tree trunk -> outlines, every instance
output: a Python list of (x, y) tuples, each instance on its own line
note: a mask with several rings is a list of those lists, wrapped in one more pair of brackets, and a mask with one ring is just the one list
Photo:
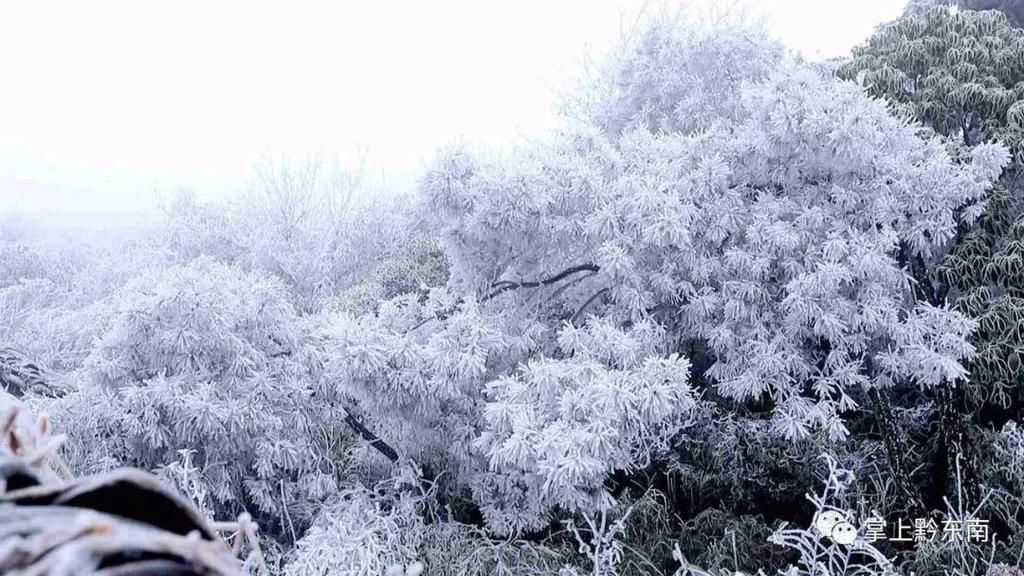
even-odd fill
[(877, 389), (868, 393), (872, 408), (879, 425), (883, 443), (886, 453), (886, 459), (895, 489), (899, 506), (904, 509), (910, 517), (919, 517), (925, 510), (924, 504), (918, 496), (914, 486), (910, 468), (907, 461), (910, 451), (904, 431), (900, 430), (887, 395)]

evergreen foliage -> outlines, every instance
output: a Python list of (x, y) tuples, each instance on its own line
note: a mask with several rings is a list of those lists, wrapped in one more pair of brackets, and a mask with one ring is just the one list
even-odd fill
[[(977, 445), (983, 439), (978, 427), (989, 423), (997, 428), (1021, 415), (1024, 374), (1020, 360), (1024, 352), (1024, 333), (1021, 329), (1024, 312), (1022, 235), (1024, 231), (1024, 115), (1024, 30), (1012, 26), (1006, 15), (1000, 12), (953, 11), (940, 6), (917, 15), (911, 14), (878, 30), (838, 71), (838, 76), (857, 79), (871, 94), (888, 99), (897, 113), (908, 115), (943, 136), (957, 159), (974, 153), (981, 142), (998, 139), (1011, 149), (1013, 158), (990, 193), (985, 213), (972, 225), (960, 225), (955, 237), (956, 243), (944, 261), (917, 270), (922, 299), (955, 302), (955, 307), (978, 322), (972, 341), (977, 353), (967, 366), (970, 378), (960, 397), (938, 398), (941, 439), (939, 451), (947, 453), (946, 475), (951, 474), (956, 458), (963, 457), (967, 475), (967, 491), (975, 500), (981, 497), (977, 470), (982, 457)], [(961, 422), (971, 420), (969, 428)]]
[(923, 15), (936, 6), (947, 6), (954, 5), (966, 10), (977, 11), (998, 11), (1005, 14), (1010, 24), (1018, 28), (1024, 27), (1024, 3), (1019, 0), (958, 0), (954, 1), (946, 0), (909, 0), (904, 14)]

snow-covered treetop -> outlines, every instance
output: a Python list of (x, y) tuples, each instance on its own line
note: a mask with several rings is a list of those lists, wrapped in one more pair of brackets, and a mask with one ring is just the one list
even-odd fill
[[(672, 38), (656, 26), (625, 63), (613, 101), (641, 92), (645, 103), (634, 107), (645, 117), (705, 117), (703, 127), (661, 122), (658, 130), (641, 120), (620, 134), (604, 128), (600, 115), (588, 126), (568, 128), (558, 139), (503, 165), (481, 165), (457, 150), (440, 159), (423, 190), (447, 218), (446, 237), (454, 275), (467, 289), (498, 281), (540, 277), (590, 261), (601, 269), (588, 285), (609, 290), (610, 304), (601, 313), (633, 321), (653, 315), (662, 322), (670, 320), (684, 337), (706, 340), (717, 360), (709, 372), (724, 392), (743, 399), (771, 392), (781, 404), (790, 406), (799, 429), (813, 421), (840, 429), (830, 415), (805, 407), (800, 391), (808, 384), (818, 389), (819, 403), (827, 397), (841, 398), (844, 387), (887, 375), (929, 385), (961, 376), (957, 360), (970, 351), (964, 339), (971, 325), (963, 317), (919, 307), (908, 317), (908, 279), (898, 260), (938, 258), (955, 235), (957, 221), (971, 221), (982, 212), (984, 192), (1008, 160), (1005, 148), (994, 144), (974, 148), (974, 163), (954, 165), (940, 141), (919, 138), (914, 127), (890, 115), (883, 102), (867, 97), (858, 85), (822, 77), (807, 67), (784, 61), (769, 72), (729, 65), (679, 66), (687, 75), (712, 77), (707, 86), (725, 85), (746, 73), (743, 90), (716, 92), (719, 114), (710, 116), (704, 97), (678, 99), (673, 81), (652, 84), (640, 71), (659, 67), (665, 55), (735, 54), (735, 37), (725, 36), (720, 53), (708, 47), (715, 39), (700, 39), (698, 49), (671, 45)], [(888, 349), (901, 359), (874, 373), (864, 370), (863, 362)], [(927, 346), (931, 355), (910, 361), (908, 351)], [(944, 343), (936, 349), (925, 344), (933, 338)]]
[[(820, 432), (837, 441), (847, 434), (840, 414), (856, 405), (848, 392), (855, 387), (948, 384), (962, 378), (972, 322), (961, 314), (914, 300), (909, 264), (934, 261), (947, 250), (959, 222), (970, 222), (984, 210), (984, 193), (1009, 159), (1004, 147), (988, 143), (973, 148), (973, 162), (954, 163), (940, 141), (927, 139), (852, 82), (839, 81), (783, 56), (781, 48), (758, 33), (737, 29), (718, 34), (700, 33), (667, 21), (656, 23), (619, 54), (569, 109), (565, 128), (548, 141), (523, 146), (511, 159), (491, 163), (457, 147), (442, 154), (422, 181), (424, 199), (435, 215), (451, 267), (446, 311), (405, 300), (373, 319), (339, 321), (333, 330), (362, 342), (333, 367), (359, 383), (359, 400), (387, 427), (404, 430), (417, 421), (461, 455), (458, 466), (495, 530), (537, 527), (554, 507), (577, 510), (609, 503), (602, 481), (610, 472), (642, 466), (685, 421), (700, 392), (687, 373), (734, 400), (770, 400), (775, 431), (793, 439)], [(446, 397), (442, 410), (416, 409)]]

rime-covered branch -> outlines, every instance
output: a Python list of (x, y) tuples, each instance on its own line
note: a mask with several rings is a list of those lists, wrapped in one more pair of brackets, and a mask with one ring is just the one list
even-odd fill
[(570, 267), (552, 276), (540, 280), (519, 282), (505, 281), (498, 282), (492, 285), (494, 291), (481, 298), (480, 302), (485, 302), (492, 299), (505, 292), (523, 288), (533, 288), (550, 285), (575, 274), (587, 271), (595, 273), (600, 270), (599, 266), (590, 263), (586, 263)]
[(368, 442), (375, 449), (386, 457), (392, 462), (397, 462), (398, 458), (397, 452), (389, 445), (368, 429), (361, 421), (346, 410), (345, 422), (351, 428), (361, 437)]

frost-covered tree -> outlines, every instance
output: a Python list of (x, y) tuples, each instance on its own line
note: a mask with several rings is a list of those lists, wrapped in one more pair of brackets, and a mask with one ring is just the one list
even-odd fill
[(415, 294), (421, 298), (425, 298), (431, 289), (446, 284), (448, 272), (445, 255), (437, 240), (428, 235), (409, 228), (406, 237), (394, 253), (381, 259), (375, 269), (362, 281), (346, 289), (336, 296), (327, 300), (325, 307), (330, 310), (345, 311), (356, 314), (373, 312), (380, 303), (404, 294)]
[(951, 291), (954, 296), (971, 295), (961, 304), (975, 316), (988, 319), (979, 334), (984, 338), (972, 371), (976, 384), (974, 392), (982, 395), (1005, 394), (1003, 388), (1020, 376), (1009, 360), (1011, 353), (1024, 354), (1024, 342), (1006, 338), (1018, 322), (1014, 309), (1024, 309), (1019, 301), (1018, 247), (1014, 237), (1024, 206), (1024, 184), (1021, 180), (1021, 169), (1024, 164), (1024, 30), (1011, 28), (1003, 16), (995, 12), (978, 13), (970, 12), (951, 13), (940, 8), (919, 16), (910, 16), (883, 28), (864, 45), (856, 50), (852, 59), (838, 70), (840, 76), (860, 79), (872, 94), (886, 97), (901, 110), (968, 148), (983, 140), (995, 138), (1005, 142), (1014, 153), (1013, 160), (993, 190), (986, 211), (975, 227), (959, 231), (959, 241), (949, 258), (929, 280), (938, 296)]
[(236, 235), (236, 225), (226, 204), (200, 201), (191, 192), (181, 191), (163, 201), (161, 207), (164, 217), (164, 222), (160, 232), (160, 241), (176, 259), (185, 262), (201, 256), (212, 257), (224, 262), (236, 262), (244, 255), (244, 249)]
[[(624, 324), (651, 319), (670, 329), (670, 339), (703, 340), (714, 362), (706, 371), (722, 393), (743, 400), (771, 392), (780, 409), (779, 429), (796, 438), (818, 426), (842, 437), (842, 425), (834, 416), (848, 401), (844, 390), (857, 385), (888, 385), (897, 378), (932, 387), (964, 377), (958, 361), (970, 352), (964, 340), (971, 324), (962, 316), (927, 304), (913, 305), (902, 264), (911, 260), (936, 261), (954, 236), (958, 219), (973, 220), (982, 212), (984, 192), (1007, 159), (998, 145), (974, 148), (975, 161), (962, 169), (954, 164), (939, 141), (918, 139), (911, 127), (889, 116), (883, 103), (870, 100), (854, 84), (834, 83), (797, 66), (781, 65), (769, 78), (742, 91), (741, 119), (715, 118), (716, 125), (702, 131), (653, 133), (640, 127), (613, 139), (595, 130), (567, 134), (568, 146), (527, 156), (512, 166), (475, 166), (459, 155), (443, 159), (426, 186), (440, 213), (451, 215), (445, 237), (455, 262), (452, 275), (466, 286), (494, 283), (496, 291), (524, 286), (522, 279), (542, 277), (586, 263), (594, 275), (556, 301), (584, 305), (586, 291), (604, 291), (590, 310)], [(581, 319), (569, 305), (558, 320)]]
[(331, 319), (325, 333), (336, 349), (328, 364), (341, 393), (355, 396), (384, 435), (412, 457), (441, 463), (472, 491), (492, 529), (504, 531), (541, 527), (554, 511), (606, 510), (612, 499), (605, 483), (610, 473), (644, 468), (688, 424), (700, 394), (771, 406), (771, 427), (780, 438), (847, 437), (842, 414), (855, 407), (854, 394), (868, 388), (949, 386), (964, 378), (973, 321), (952, 309), (914, 300), (910, 264), (940, 262), (962, 222), (971, 223), (984, 211), (986, 191), (1008, 161), (1005, 148), (987, 143), (970, 149), (971, 161), (957, 164), (938, 139), (924, 138), (853, 83), (830, 79), (807, 67), (784, 59), (778, 46), (747, 29), (690, 30), (674, 22), (656, 25), (630, 42), (580, 98), (569, 103), (566, 128), (549, 141), (524, 146), (511, 158), (495, 163), (456, 148), (442, 155), (424, 178), (422, 191), (435, 216), (452, 272), (448, 286), (425, 303), (396, 299), (372, 317)]
[[(992, 139), (1002, 140), (1012, 151), (1012, 160), (988, 196), (986, 212), (970, 227), (966, 221), (957, 228), (956, 243), (947, 258), (936, 266), (915, 270), (922, 297), (936, 304), (955, 300), (957, 308), (979, 322), (973, 338), (977, 353), (968, 365), (970, 376), (963, 400), (948, 394), (937, 396), (940, 415), (939, 456), (948, 460), (945, 473), (933, 472), (934, 479), (952, 476), (956, 458), (964, 456), (968, 491), (978, 498), (973, 451), (964, 446), (963, 413), (972, 413), (980, 405), (998, 406), (1004, 414), (988, 415), (998, 421), (1020, 414), (1020, 384), (1024, 379), (1020, 358), (1024, 355), (1024, 334), (1019, 330), (1024, 313), (1022, 282), (1024, 183), (1021, 178), (1024, 161), (1024, 30), (1013, 27), (1002, 12), (957, 11), (938, 7), (902, 18), (879, 29), (865, 44), (854, 50), (853, 57), (837, 70), (838, 76), (859, 81), (873, 95), (886, 98), (898, 112), (918, 120), (947, 139), (954, 157), (970, 156), (979, 143)], [(945, 487), (938, 487), (936, 497), (941, 497)]]
[(935, 7), (956, 6), (965, 10), (978, 11), (998, 11), (1005, 14), (1010, 24), (1018, 28), (1024, 27), (1024, 1), (1020, 0), (909, 0), (904, 14), (922, 16)]
[(884, 96), (893, 103), (897, 112), (918, 119), (941, 134), (960, 138), (967, 147), (991, 139), (999, 139), (1008, 146), (1017, 163), (1024, 161), (1022, 143), (1024, 115), (1024, 30), (1010, 26), (1005, 15), (999, 12), (951, 11), (942, 7), (932, 9), (920, 16), (912, 15), (882, 27), (863, 45), (854, 50), (853, 57), (837, 71), (841, 77), (858, 81), (874, 96)]
[(128, 281), (147, 269), (159, 268), (166, 263), (161, 250), (155, 250), (152, 245), (131, 236), (112, 235), (104, 238), (98, 233), (85, 231), (66, 237), (48, 237), (37, 242), (0, 244), (0, 341), (61, 372), (79, 369), (92, 344), (93, 338), (104, 329), (109, 313), (109, 297)]
[(432, 238), (417, 227), (417, 208), (411, 198), (397, 194), (369, 197), (366, 193), (360, 202), (350, 197), (358, 183), (353, 175), (336, 170), (325, 177), (323, 165), (312, 161), (297, 169), (268, 163), (245, 193), (227, 202), (201, 202), (185, 191), (171, 198), (164, 206), (165, 219), (158, 233), (159, 243), (176, 263), (184, 263), (201, 256), (274, 275), (285, 283), (289, 297), (302, 312), (314, 312), (324, 306), (353, 305), (372, 308), (376, 302), (409, 291), (422, 291), (422, 285), (435, 286), (444, 282), (444, 259)]
[(245, 273), (203, 257), (187, 265), (147, 273), (129, 283), (116, 297), (115, 311), (79, 373), (80, 387), (50, 407), (59, 426), (70, 436), (69, 455), (77, 470), (92, 471), (122, 464), (154, 470), (178, 462), (184, 449), (199, 472), (214, 513), (229, 518), (246, 509), (273, 520), (266, 528), (291, 536), (313, 517), (318, 502), (336, 490), (338, 462), (331, 460), (342, 416), (331, 418), (331, 407), (312, 398), (319, 371), (318, 357), (303, 335), (301, 320), (286, 299), (282, 283), (266, 275)]

